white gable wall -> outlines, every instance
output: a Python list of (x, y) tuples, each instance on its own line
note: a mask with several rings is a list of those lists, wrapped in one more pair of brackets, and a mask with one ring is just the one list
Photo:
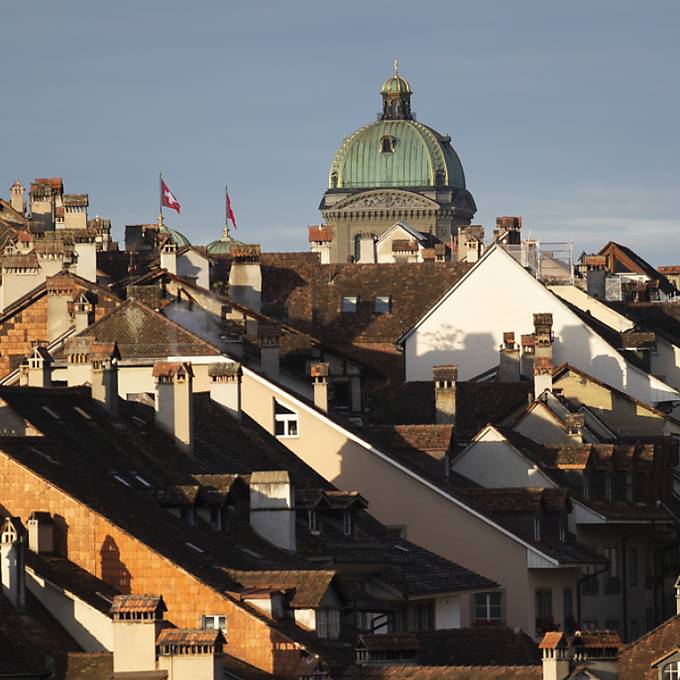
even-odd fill
[(190, 249), (178, 256), (177, 261), (177, 276), (194, 279), (197, 286), (204, 289), (209, 290), (209, 260), (194, 250)]
[(647, 403), (680, 398), (680, 394), (673, 388), (627, 363), (619, 353), (586, 325), (559, 299), (534, 278), (500, 247), (493, 247), (467, 275), (404, 336), (405, 372), (407, 381), (431, 380), (433, 365), (452, 363), (458, 365), (460, 379), (467, 380), (498, 364), (498, 351), (504, 331), (513, 331), (517, 334), (533, 333), (533, 313), (552, 312), (555, 339), (553, 347), (555, 365), (567, 362), (636, 398)]
[(555, 485), (542, 473), (540, 469), (518, 453), (499, 432), (490, 426), (478, 439), (470, 444), (451, 464), (452, 471), (463, 475), (484, 487), (551, 487)]

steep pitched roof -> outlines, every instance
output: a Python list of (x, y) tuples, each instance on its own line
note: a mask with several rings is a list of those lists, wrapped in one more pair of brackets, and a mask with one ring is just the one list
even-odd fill
[(651, 668), (651, 664), (667, 652), (676, 648), (680, 639), (680, 615), (675, 615), (657, 627), (648, 632), (637, 640), (624, 647), (619, 654), (619, 680), (656, 680), (658, 670)]

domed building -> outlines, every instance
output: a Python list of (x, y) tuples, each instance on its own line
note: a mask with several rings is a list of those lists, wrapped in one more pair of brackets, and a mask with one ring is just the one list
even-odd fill
[(412, 87), (399, 73), (395, 62), (394, 75), (383, 83), (381, 90), (383, 105), (377, 121), (363, 126), (344, 139), (331, 164), (327, 189), (319, 207), (328, 226), (332, 226), (332, 240), (330, 244), (330, 261), (343, 262), (352, 257), (358, 258), (360, 234), (371, 234), (375, 238), (397, 222), (405, 222), (421, 232), (434, 234), (442, 241), (449, 240), (454, 226), (469, 224), (476, 211), (474, 199), (467, 189), (462, 164), (451, 144), (450, 136), (441, 134), (416, 120), (411, 108)]

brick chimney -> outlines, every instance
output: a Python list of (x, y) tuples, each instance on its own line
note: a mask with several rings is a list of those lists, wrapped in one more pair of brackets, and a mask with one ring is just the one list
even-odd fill
[(255, 531), (272, 544), (289, 551), (294, 551), (296, 547), (295, 516), (294, 503), (294, 491), (287, 471), (256, 471), (251, 474), (250, 483), (250, 519), (251, 525)]
[(91, 364), (91, 397), (101, 403), (110, 413), (115, 414), (118, 410), (118, 362), (120, 355), (116, 342), (92, 342), (90, 346), (89, 357)]
[(317, 362), (310, 365), (310, 374), (312, 378), (313, 386), (313, 395), (314, 405), (323, 412), (328, 412), (328, 384), (330, 363), (324, 362)]
[(568, 437), (571, 442), (581, 444), (583, 443), (583, 430), (585, 423), (585, 416), (580, 413), (568, 413), (565, 418), (565, 424), (567, 428)]
[(455, 425), (456, 411), (456, 395), (457, 367), (453, 365), (433, 366), (433, 372), (435, 403), (436, 424), (451, 424)]
[(155, 410), (156, 422), (160, 428), (173, 436), (177, 444), (184, 450), (189, 452), (193, 451), (193, 372), (190, 362), (156, 362), (153, 368), (153, 375), (156, 381)]
[(31, 551), (40, 554), (52, 554), (54, 551), (54, 522), (50, 512), (36, 511), (31, 514), (27, 522), (28, 528), (28, 546)]
[(505, 332), (503, 335), (503, 343), (500, 348), (500, 358), (498, 378), (499, 382), (518, 382), (520, 379), (520, 351), (519, 347), (515, 341), (515, 336), (514, 332)]
[(166, 269), (170, 274), (177, 275), (177, 244), (169, 237), (163, 241), (160, 247), (160, 265), (162, 269)]
[(535, 342), (535, 351), (533, 371), (534, 377), (534, 394), (536, 398), (546, 390), (552, 391), (552, 378), (553, 362), (552, 343), (553, 339), (552, 330), (552, 325), (553, 321), (551, 313), (534, 314)]
[(280, 374), (280, 353), (279, 348), (280, 338), (282, 334), (280, 324), (275, 322), (261, 321), (258, 324), (258, 335), (261, 352), (261, 369), (268, 378), (274, 381), (278, 381)]
[(42, 346), (35, 346), (27, 359), (26, 380), (26, 385), (33, 387), (48, 387), (52, 386), (51, 373), (52, 357), (47, 349)]
[(6, 517), (0, 530), (0, 579), (2, 586), (2, 593), (15, 609), (23, 610), (25, 606), (25, 573), (24, 569), (25, 559), (24, 552), (27, 539), (27, 533), (19, 517)]
[(209, 364), (208, 372), (210, 383), (210, 397), (214, 402), (218, 403), (226, 409), (229, 414), (239, 420), (241, 419), (241, 387), (242, 371), (241, 364), (236, 362), (229, 362)]

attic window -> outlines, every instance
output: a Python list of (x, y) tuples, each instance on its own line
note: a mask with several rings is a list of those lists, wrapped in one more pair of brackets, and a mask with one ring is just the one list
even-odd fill
[(274, 415), (275, 435), (278, 437), (297, 437), (299, 432), (298, 427), (298, 414), (275, 399), (274, 400)]
[(541, 541), (541, 519), (537, 517), (533, 519), (533, 533), (534, 541), (539, 542)]
[(389, 135), (386, 135), (381, 138), (380, 143), (380, 149), (381, 153), (393, 153), (395, 150), (396, 142), (395, 138)]
[(308, 512), (308, 527), (311, 533), (316, 534), (320, 533), (320, 524), (318, 514), (315, 509), (309, 509)]
[(358, 299), (356, 296), (346, 296), (342, 298), (342, 308), (341, 306), (342, 313), (356, 313), (357, 309)]
[(317, 635), (319, 638), (334, 639), (338, 639), (340, 632), (340, 612), (337, 610), (317, 610), (316, 615), (316, 624)]
[(374, 313), (379, 314), (386, 314), (390, 312), (391, 300), (390, 296), (376, 296), (374, 300)]
[(345, 536), (351, 536), (353, 531), (352, 512), (346, 509), (343, 513), (343, 532)]
[(201, 628), (204, 630), (209, 630), (220, 629), (226, 636), (227, 628), (227, 619), (226, 615), (203, 615), (201, 618)]
[(663, 674), (662, 676), (663, 680), (680, 680), (680, 662), (675, 661), (667, 664), (663, 667)]

